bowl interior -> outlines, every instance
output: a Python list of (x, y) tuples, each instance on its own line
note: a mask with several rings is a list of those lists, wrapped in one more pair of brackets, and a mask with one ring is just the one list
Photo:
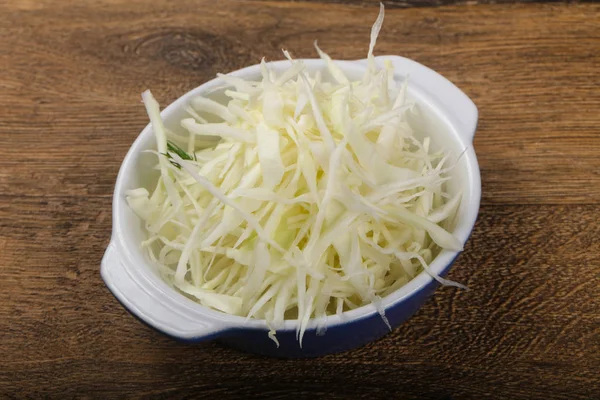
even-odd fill
[[(452, 120), (434, 98), (419, 88), (418, 82), (409, 82), (408, 98), (417, 104), (416, 112), (408, 112), (408, 120), (418, 137), (430, 136), (432, 151), (441, 149), (451, 152), (453, 161), (457, 159), (465, 149), (468, 149), (449, 174), (452, 178), (447, 185), (448, 191), (453, 194), (460, 190), (463, 194), (463, 199), (457, 216), (451, 227), (454, 233), (462, 242), (466, 241), (474, 221), (472, 205), (478, 204), (479, 189), (473, 187), (474, 177), (475, 156), (470, 143), (461, 136)], [(156, 149), (154, 134), (149, 125), (142, 132), (130, 150), (121, 168), (115, 191), (113, 212), (118, 214), (119, 226), (115, 226), (125, 247), (137, 262), (136, 267), (158, 287), (175, 292), (172, 288), (165, 289), (166, 283), (161, 279), (145, 251), (140, 244), (147, 236), (142, 222), (128, 206), (124, 196), (127, 190), (142, 187), (152, 191), (160, 173), (154, 170), (157, 161), (156, 156), (143, 150)], [(217, 78), (187, 93), (163, 110), (162, 115), (166, 127), (176, 133), (187, 136), (180, 124), (180, 120), (188, 116), (184, 109), (193, 97), (201, 94), (217, 100), (225, 100), (223, 82)], [(386, 307), (429, 283), (431, 279), (427, 273), (423, 272), (409, 283), (383, 299), (382, 305)], [(436, 273), (440, 273), (452, 262), (457, 253), (444, 250), (435, 259), (429, 268)], [(340, 62), (341, 67), (350, 79), (360, 79), (364, 72), (365, 63), (355, 62)], [(323, 74), (323, 79), (331, 79), (321, 60), (305, 60), (308, 71), (312, 74), (319, 71)], [(260, 70), (257, 65), (233, 73), (247, 79), (260, 80)], [(367, 305), (345, 313), (347, 317), (356, 317), (377, 311), (373, 305)], [(274, 62), (269, 66), (279, 73), (289, 68), (288, 62)], [(188, 307), (203, 307), (178, 293), (181, 302), (189, 302)], [(400, 71), (396, 71), (396, 81), (400, 84), (405, 78)], [(227, 316), (233, 320), (245, 321), (243, 317)]]

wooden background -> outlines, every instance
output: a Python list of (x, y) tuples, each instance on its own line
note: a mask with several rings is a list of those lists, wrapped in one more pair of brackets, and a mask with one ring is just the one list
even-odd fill
[(376, 1), (169, 1), (111, 0), (69, 1), (7, 0), (0, 2), (0, 398), (43, 397), (141, 397), (254, 398), (585, 399), (600, 398), (600, 5), (587, 3), (533, 3), (425, 1), (389, 1), (385, 24), (378, 42), (377, 54), (399, 54), (426, 64), (449, 78), (473, 98), (481, 113), (474, 145), (481, 165), (483, 185), (482, 209), (472, 237), (449, 277), (467, 284), (472, 290), (440, 289), (415, 317), (385, 338), (355, 351), (311, 360), (273, 360), (245, 354), (214, 344), (180, 345), (147, 328), (125, 312), (102, 284), (98, 267), (111, 231), (111, 195), (118, 168), (129, 146), (147, 122), (139, 93), (150, 87), (163, 105), (219, 73), (258, 62), (261, 56), (279, 60), (281, 47), (291, 49), (296, 57), (313, 57), (312, 42), (318, 38), (323, 49), (339, 59), (362, 58), (367, 52), (369, 29), (378, 12)]

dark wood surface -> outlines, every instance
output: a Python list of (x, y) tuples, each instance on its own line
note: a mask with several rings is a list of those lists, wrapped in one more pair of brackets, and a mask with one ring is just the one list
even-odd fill
[(377, 54), (399, 54), (422, 62), (448, 77), (473, 98), (480, 111), (480, 123), (474, 144), (482, 169), (483, 193), (481, 213), (473, 234), (449, 277), (467, 284), (472, 290), (440, 289), (415, 317), (381, 340), (354, 351), (312, 360), (272, 360), (242, 353), (215, 344), (181, 345), (156, 333), (129, 316), (107, 290), (99, 277), (99, 263), (111, 232), (111, 193), (121, 160), (148, 119), (139, 100), (141, 91), (150, 87), (163, 105), (217, 74), (255, 63), (263, 56), (279, 60), (281, 47), (289, 48), (296, 57), (312, 57), (314, 38), (335, 58), (362, 58), (367, 50), (369, 28), (377, 13), (377, 2), (193, 1), (138, 1), (114, 0), (81, 2), (20, 0), (0, 2), (0, 398), (43, 397), (144, 397), (247, 398), (600, 399), (600, 6), (596, 4), (477, 4), (470, 2), (391, 1), (378, 45)]

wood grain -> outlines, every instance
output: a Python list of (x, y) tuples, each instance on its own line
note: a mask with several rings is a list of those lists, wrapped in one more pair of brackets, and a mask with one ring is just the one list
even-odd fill
[[(565, 1), (559, 0), (270, 0), (276, 2), (300, 2), (349, 5), (364, 7), (373, 6), (377, 6), (381, 3), (385, 4), (386, 9), (424, 7), (436, 7), (452, 5), (467, 5), (471, 6), (476, 5), (499, 4), (534, 3), (545, 3), (560, 2), (565, 3)], [(590, 2), (589, 0), (571, 0), (570, 3), (581, 3)]]
[(76, 2), (61, 0), (0, 2), (0, 280), (0, 398), (48, 397), (251, 398), (365, 398), (480, 399), (484, 398), (571, 399), (600, 398), (600, 240), (600, 90), (600, 6), (596, 4), (457, 4), (439, 7), (389, 8), (377, 53), (403, 55), (426, 64), (448, 77), (472, 97), (480, 109), (480, 122), (474, 145), (481, 165), (484, 195), (480, 217), (470, 241), (451, 273), (451, 278), (468, 284), (470, 291), (442, 289), (408, 322), (384, 338), (359, 350), (312, 360), (271, 360), (240, 353), (215, 343), (183, 346), (159, 335), (129, 316), (100, 282), (99, 263), (110, 235), (112, 187), (125, 152), (147, 121), (138, 95), (149, 87), (164, 105), (222, 71), (230, 71), (258, 61), (262, 56), (279, 60), (282, 46), (298, 57), (313, 57), (312, 43), (315, 38), (334, 58), (357, 59), (366, 53), (369, 28), (378, 10), (375, 2), (220, 1), (151, 2), (115, 0)]

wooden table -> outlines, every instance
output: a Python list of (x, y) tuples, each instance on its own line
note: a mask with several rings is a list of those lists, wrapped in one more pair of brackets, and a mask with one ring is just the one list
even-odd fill
[(15, 0), (0, 5), (0, 397), (143, 397), (254, 398), (585, 399), (600, 398), (600, 8), (598, 4), (481, 4), (447, 1), (390, 1), (376, 53), (405, 55), (435, 69), (460, 86), (479, 105), (480, 121), (474, 145), (481, 165), (483, 185), (482, 207), (475, 231), (449, 277), (467, 284), (472, 290), (440, 289), (415, 317), (383, 339), (355, 351), (309, 360), (273, 360), (245, 354), (211, 343), (184, 346), (162, 336), (132, 318), (111, 295), (100, 280), (99, 264), (111, 232), (111, 198), (114, 181), (124, 154), (147, 121), (139, 93), (150, 87), (163, 105), (222, 71), (227, 72), (256, 62), (262, 57), (281, 59), (280, 48), (291, 49), (296, 57), (313, 57), (312, 41), (316, 39), (334, 58), (353, 59), (366, 55), (370, 26), (378, 11), (374, 1), (219, 1), (184, 1), (96, 0), (87, 2)]

